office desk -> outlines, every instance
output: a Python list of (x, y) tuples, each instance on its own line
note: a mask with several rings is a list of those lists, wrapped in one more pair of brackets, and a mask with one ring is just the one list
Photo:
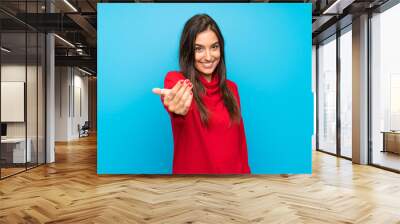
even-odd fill
[(31, 148), (32, 142), (30, 138), (27, 138), (27, 149), (25, 152), (25, 138), (8, 138), (4, 139), (1, 139), (1, 156), (6, 162), (7, 163), (20, 163), (31, 162)]
[(383, 151), (381, 152), (390, 152), (398, 154), (400, 154), (400, 133), (399, 131), (395, 132), (391, 131), (385, 131), (380, 133), (383, 133)]

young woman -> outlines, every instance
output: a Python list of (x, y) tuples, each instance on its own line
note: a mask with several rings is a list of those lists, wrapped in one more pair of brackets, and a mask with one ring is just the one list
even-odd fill
[(235, 83), (227, 79), (224, 55), (224, 39), (216, 22), (209, 16), (205, 14), (200, 14), (192, 17), (186, 22), (180, 39), (179, 60), (181, 71), (168, 72), (165, 78), (164, 89), (154, 88), (153, 92), (161, 96), (162, 101), (171, 118), (174, 141), (174, 151), (173, 174), (246, 174), (251, 172), (248, 163), (247, 147), (243, 122), (241, 115), (238, 90)]

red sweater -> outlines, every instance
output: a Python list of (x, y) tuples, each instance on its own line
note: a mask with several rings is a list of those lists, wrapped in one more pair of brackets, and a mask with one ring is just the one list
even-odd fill
[[(204, 104), (209, 112), (209, 120), (208, 127), (202, 125), (200, 114), (194, 99), (188, 113), (184, 116), (170, 113), (174, 142), (173, 174), (243, 174), (250, 173), (248, 162), (247, 148), (243, 122), (242, 118), (240, 123), (234, 122), (230, 122), (229, 114), (223, 103), (218, 84), (219, 80), (217, 75), (213, 75), (211, 82), (207, 82), (202, 76), (200, 80), (206, 89), (206, 93), (202, 98)], [(181, 72), (170, 72), (165, 76), (164, 88), (171, 89), (179, 80), (186, 79)], [(227, 80), (228, 88), (231, 90), (240, 106), (240, 101), (236, 84), (234, 82)]]

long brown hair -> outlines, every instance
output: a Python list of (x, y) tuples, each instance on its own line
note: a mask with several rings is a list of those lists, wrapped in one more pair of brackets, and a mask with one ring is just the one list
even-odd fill
[(180, 41), (179, 58), (179, 62), (181, 70), (185, 77), (191, 81), (193, 85), (193, 95), (200, 112), (200, 116), (203, 124), (208, 125), (209, 113), (200, 96), (206, 91), (204, 87), (199, 79), (200, 73), (196, 70), (194, 65), (195, 57), (195, 41), (197, 34), (206, 30), (209, 29), (217, 35), (220, 47), (220, 61), (213, 74), (219, 75), (219, 85), (223, 101), (224, 104), (229, 114), (231, 121), (240, 122), (240, 112), (238, 104), (233, 94), (228, 87), (226, 81), (226, 68), (224, 54), (224, 39), (218, 26), (214, 20), (207, 14), (199, 14), (190, 18), (186, 23), (182, 32)]

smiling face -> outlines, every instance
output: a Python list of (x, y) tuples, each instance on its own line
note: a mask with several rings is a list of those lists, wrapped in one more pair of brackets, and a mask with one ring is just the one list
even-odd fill
[(217, 36), (212, 30), (208, 29), (204, 31), (197, 34), (195, 41), (195, 61), (194, 66), (207, 80), (211, 80), (211, 76), (220, 62), (221, 53), (220, 48), (220, 44)]

